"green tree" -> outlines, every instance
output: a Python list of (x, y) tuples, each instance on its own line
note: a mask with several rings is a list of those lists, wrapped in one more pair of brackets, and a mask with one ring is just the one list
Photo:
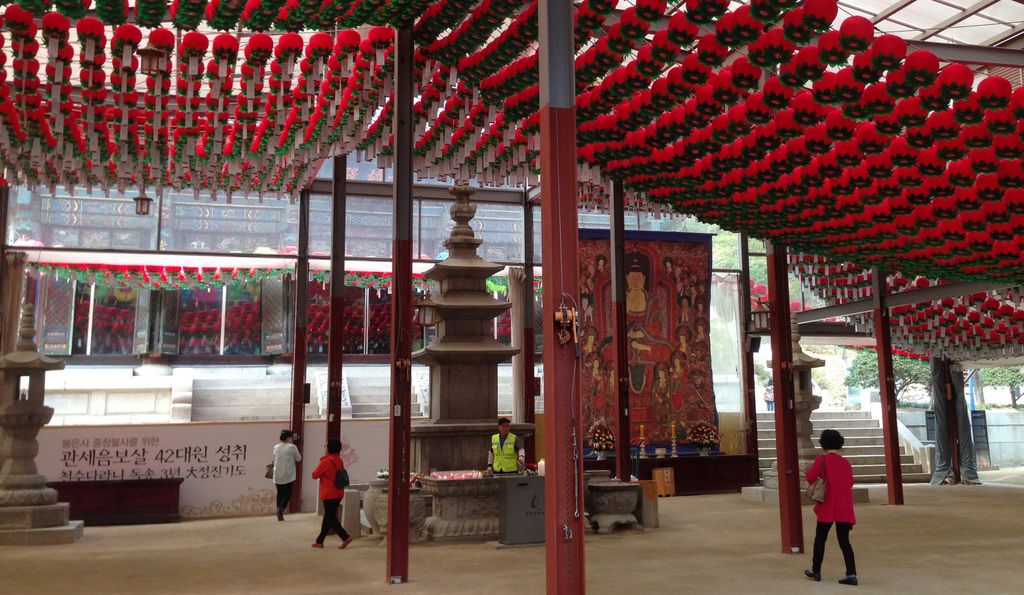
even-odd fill
[(1018, 407), (1018, 401), (1021, 396), (1021, 388), (1024, 383), (1024, 374), (1019, 366), (1011, 367), (986, 368), (979, 371), (982, 376), (984, 384), (995, 387), (1004, 387), (1009, 389), (1011, 396), (1011, 403), (1014, 408)]
[[(915, 384), (925, 385), (930, 391), (931, 385), (931, 370), (928, 361), (893, 355), (894, 380), (897, 399), (908, 386)], [(877, 353), (873, 350), (865, 349), (858, 351), (851, 364), (846, 382), (847, 386), (853, 388), (879, 388), (879, 379)]]

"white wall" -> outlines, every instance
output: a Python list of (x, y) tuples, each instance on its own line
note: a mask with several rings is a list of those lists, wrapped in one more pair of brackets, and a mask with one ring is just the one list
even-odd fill
[[(182, 477), (180, 512), (185, 518), (193, 518), (269, 514), (274, 510), (275, 490), (272, 481), (265, 478), (264, 473), (280, 430), (288, 426), (286, 422), (260, 422), (197, 423), (174, 425), (135, 425), (72, 427), (46, 426), (40, 432), (37, 462), (40, 472), (53, 481), (158, 477)], [(354, 483), (375, 479), (377, 469), (387, 466), (388, 446), (388, 420), (348, 420), (342, 423), (343, 456)], [(304, 452), (302, 510), (315, 511), (318, 485), (309, 476), (324, 451), (326, 424), (320, 420), (306, 423)]]

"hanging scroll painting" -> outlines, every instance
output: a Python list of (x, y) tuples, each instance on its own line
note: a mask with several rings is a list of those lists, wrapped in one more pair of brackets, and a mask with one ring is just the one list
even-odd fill
[[(712, 380), (709, 315), (711, 244), (709, 235), (660, 232), (626, 232), (626, 320), (631, 436), (639, 437), (642, 424), (647, 444), (669, 443), (672, 423), (682, 430), (701, 420), (715, 422), (715, 405)], [(581, 230), (579, 251), (580, 273), (580, 320), (582, 372), (581, 390), (585, 429), (601, 419), (614, 428), (617, 418), (615, 411), (614, 348), (612, 341), (612, 286), (608, 232), (603, 230)]]

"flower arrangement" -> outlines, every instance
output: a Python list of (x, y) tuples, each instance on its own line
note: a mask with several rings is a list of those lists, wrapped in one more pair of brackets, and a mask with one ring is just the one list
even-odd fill
[(376, 477), (379, 480), (389, 480), (389, 468), (382, 468), (377, 470)]
[(690, 443), (699, 448), (707, 448), (719, 444), (721, 439), (719, 431), (711, 423), (702, 420), (692, 425), (687, 432)]
[(614, 448), (615, 444), (615, 437), (603, 419), (597, 421), (593, 424), (588, 432), (587, 436), (590, 447), (596, 450), (610, 450)]

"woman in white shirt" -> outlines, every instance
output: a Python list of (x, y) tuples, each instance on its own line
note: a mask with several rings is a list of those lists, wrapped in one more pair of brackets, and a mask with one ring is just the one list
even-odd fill
[(292, 494), (293, 484), (296, 479), (296, 462), (301, 461), (302, 457), (298, 449), (293, 443), (295, 435), (291, 430), (282, 430), (280, 436), (280, 442), (273, 447), (273, 478), (277, 492), (277, 517), (279, 521), (284, 521), (283, 514), (288, 505)]

